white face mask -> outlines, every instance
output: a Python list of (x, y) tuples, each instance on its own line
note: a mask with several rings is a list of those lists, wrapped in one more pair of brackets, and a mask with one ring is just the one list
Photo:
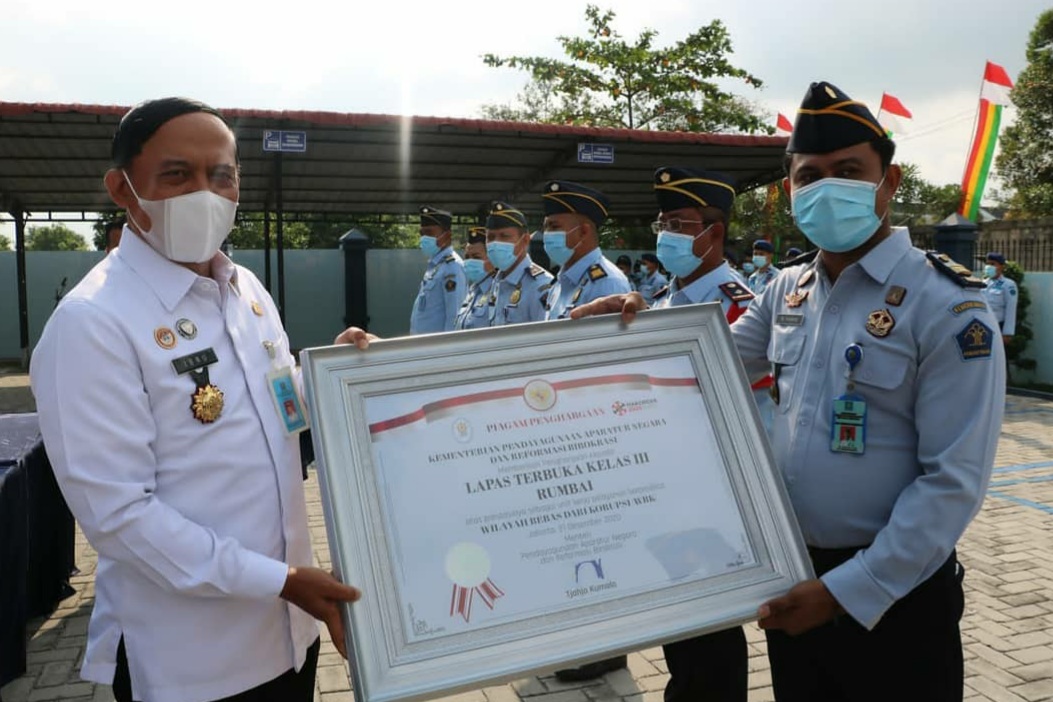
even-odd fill
[(203, 263), (212, 259), (232, 229), (238, 204), (209, 190), (202, 190), (162, 200), (145, 200), (139, 197), (126, 172), (122, 171), (140, 206), (150, 218), (152, 226), (148, 231), (133, 218), (129, 210), (129, 216), (139, 229), (147, 243), (159, 253), (172, 261), (184, 263)]

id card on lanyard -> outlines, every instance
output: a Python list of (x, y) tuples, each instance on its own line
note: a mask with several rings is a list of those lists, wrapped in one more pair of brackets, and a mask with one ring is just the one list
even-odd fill
[(271, 369), (266, 376), (268, 391), (272, 398), (279, 417), (282, 421), (286, 435), (295, 435), (309, 428), (309, 420), (302, 401), (290, 366), (278, 366), (274, 342), (266, 341), (263, 344), (271, 360)]
[(834, 452), (860, 455), (865, 452), (867, 404), (864, 397), (855, 393), (854, 371), (863, 358), (863, 350), (859, 344), (852, 344), (845, 350), (845, 357), (848, 367), (846, 375), (846, 393), (833, 399), (830, 449)]

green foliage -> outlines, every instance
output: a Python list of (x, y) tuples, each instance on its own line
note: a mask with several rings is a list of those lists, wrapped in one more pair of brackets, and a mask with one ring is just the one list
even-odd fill
[(125, 212), (123, 210), (106, 213), (103, 213), (103, 216), (93, 224), (93, 245), (96, 250), (105, 250), (108, 244), (106, 234), (109, 225), (125, 217)]
[(1016, 262), (1007, 261), (1002, 273), (1018, 285), (1018, 297), (1016, 319), (1015, 334), (1005, 348), (1010, 364), (1024, 370), (1033, 370), (1036, 366), (1035, 360), (1024, 358), (1023, 354), (1033, 337), (1033, 332), (1027, 318), (1028, 309), (1031, 303), (1029, 291), (1024, 284), (1025, 272)]
[(956, 184), (936, 185), (921, 178), (920, 169), (916, 164), (905, 162), (900, 164), (903, 174), (900, 185), (893, 200), (893, 224), (903, 226), (938, 223), (956, 211), (961, 201), (961, 187)]
[(775, 183), (766, 188), (759, 188), (737, 195), (733, 207), (728, 240), (739, 255), (747, 254), (752, 248), (753, 242), (758, 239), (769, 238), (773, 243), (777, 252), (776, 263), (787, 249), (795, 247), (805, 250), (812, 248), (810, 244), (796, 227), (791, 212), (789, 198), (779, 183)]
[(730, 63), (728, 56), (733, 53), (730, 35), (721, 20), (714, 20), (669, 47), (654, 48), (657, 32), (647, 28), (632, 42), (626, 41), (611, 26), (616, 14), (589, 4), (585, 14), (590, 27), (587, 37), (557, 37), (569, 61), (538, 57), (501, 57), (487, 53), (482, 60), (491, 67), (506, 67), (528, 71), (533, 79), (519, 96), (517, 106), (488, 105), (482, 110), (485, 116), (493, 118), (619, 128), (717, 132), (728, 131), (773, 133), (773, 129), (748, 101), (721, 88), (729, 80), (740, 80), (752, 88), (760, 88), (761, 80)]
[(11, 239), (5, 235), (0, 234), (0, 251), (9, 251), (13, 250), (13, 245)]
[(88, 251), (88, 245), (81, 236), (63, 224), (55, 224), (44, 226), (31, 226), (26, 229), (25, 250), (42, 251)]
[(1005, 129), (1001, 137), (1001, 150), (996, 162), (999, 174), (1012, 194), (1009, 199), (1010, 215), (1015, 218), (1031, 218), (1053, 215), (1053, 8), (1040, 15), (1030, 36), (1026, 53), (1028, 64), (1018, 77), (1010, 97), (1018, 110), (1015, 123)]

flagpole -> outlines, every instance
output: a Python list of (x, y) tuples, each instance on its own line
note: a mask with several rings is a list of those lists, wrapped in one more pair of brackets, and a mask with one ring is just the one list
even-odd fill
[(968, 194), (964, 186), (965, 177), (968, 173), (969, 161), (969, 154), (971, 154), (977, 136), (976, 129), (978, 122), (980, 110), (980, 100), (982, 100), (983, 90), (983, 85), (986, 79), (986, 65), (987, 61), (985, 59), (985, 69), (981, 79), (981, 84), (977, 106), (974, 115), (974, 123), (971, 129), (972, 134), (967, 151), (967, 156), (963, 171), (962, 181), (963, 185), (958, 209), (960, 211)]

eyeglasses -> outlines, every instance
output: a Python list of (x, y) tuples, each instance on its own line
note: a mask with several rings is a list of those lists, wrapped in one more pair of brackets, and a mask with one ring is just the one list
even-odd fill
[(681, 233), (683, 224), (696, 224), (701, 225), (706, 223), (700, 220), (688, 220), (676, 218), (672, 218), (664, 221), (659, 220), (651, 223), (652, 232), (656, 235), (663, 231), (674, 233)]

